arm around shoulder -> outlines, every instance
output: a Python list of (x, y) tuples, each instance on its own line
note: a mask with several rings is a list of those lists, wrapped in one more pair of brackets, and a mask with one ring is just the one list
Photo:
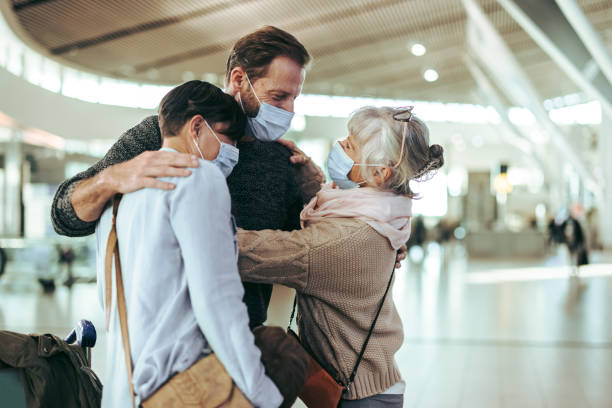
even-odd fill
[(161, 145), (161, 137), (156, 116), (150, 116), (134, 127), (125, 132), (107, 153), (105, 157), (83, 172), (63, 182), (57, 190), (52, 204), (51, 213), (52, 224), (58, 234), (69, 236), (84, 236), (94, 233), (95, 225), (107, 201), (117, 192), (112, 183), (112, 178), (100, 176), (104, 170), (119, 163), (129, 160), (147, 150), (157, 150)]

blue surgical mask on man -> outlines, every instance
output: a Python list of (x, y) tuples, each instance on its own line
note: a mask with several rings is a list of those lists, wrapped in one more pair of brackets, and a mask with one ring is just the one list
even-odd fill
[[(233, 169), (238, 162), (239, 158), (239, 149), (236, 147), (226, 143), (221, 142), (216, 133), (210, 126), (206, 120), (204, 122), (220, 144), (220, 148), (217, 157), (211, 162), (218, 167), (226, 178), (230, 175)], [(202, 159), (205, 159), (195, 139), (193, 141)]]
[[(246, 77), (251, 89), (259, 104), (259, 110), (256, 117), (248, 117), (247, 134), (261, 141), (268, 142), (277, 141), (289, 130), (294, 113), (285, 110), (271, 105), (265, 102), (261, 102), (254, 89), (248, 76), (245, 71)], [(238, 97), (241, 105), (244, 109), (240, 95), (238, 92)]]
[(354, 165), (375, 167), (384, 166), (381, 164), (356, 164), (346, 153), (338, 141), (333, 145), (329, 154), (327, 162), (328, 172), (331, 178), (340, 189), (349, 189), (359, 187), (360, 183), (364, 185), (365, 181), (358, 183), (350, 180), (348, 176), (351, 170)]

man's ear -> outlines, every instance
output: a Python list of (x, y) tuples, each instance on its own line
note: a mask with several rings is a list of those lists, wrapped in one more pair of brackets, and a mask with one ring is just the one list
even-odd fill
[(240, 67), (234, 67), (230, 73), (230, 77), (229, 81), (230, 83), (228, 85), (235, 89), (241, 89), (243, 85), (243, 81), (245, 81), (245, 74), (244, 70)]

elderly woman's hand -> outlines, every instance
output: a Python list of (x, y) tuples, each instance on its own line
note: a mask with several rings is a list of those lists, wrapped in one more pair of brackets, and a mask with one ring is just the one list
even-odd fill
[(291, 163), (297, 165), (303, 165), (308, 167), (311, 173), (315, 173), (319, 175), (324, 180), (324, 173), (321, 168), (316, 165), (306, 153), (299, 149), (294, 141), (283, 139), (282, 138), (276, 141), (286, 147), (290, 151), (292, 155), (290, 158)]
[(402, 245), (397, 251), (395, 268), (398, 269), (401, 267), (401, 261), (405, 260), (406, 259), (406, 255), (407, 249), (406, 245)]
[(293, 141), (280, 138), (277, 142), (286, 147), (291, 153), (290, 162), (295, 166), (298, 183), (302, 191), (302, 196), (304, 203), (309, 202), (320, 189), (326, 178), (323, 170), (312, 161), (310, 157), (305, 154)]
[(277, 142), (286, 147), (293, 154), (290, 158), (291, 163), (296, 164), (306, 164), (312, 160), (307, 156), (304, 152), (299, 149), (294, 141), (281, 138)]

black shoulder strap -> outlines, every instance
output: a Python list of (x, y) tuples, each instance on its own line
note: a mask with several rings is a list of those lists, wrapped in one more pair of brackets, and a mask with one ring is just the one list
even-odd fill
[[(356, 362), (355, 366), (344, 389), (344, 392), (348, 392), (350, 386), (353, 382), (355, 378), (358, 368), (363, 357), (381, 311), (389, 291), (392, 283), (395, 270), (395, 263), (394, 263), (391, 275), (387, 286), (381, 302), (379, 306), (374, 319)], [(297, 293), (294, 299), (294, 301), (289, 323), (288, 330), (290, 329), (295, 315), (297, 303)]]
[(379, 316), (391, 286), (395, 270), (395, 263), (394, 261), (392, 272), (387, 286), (381, 302), (379, 306), (376, 314), (367, 336), (365, 340), (362, 348), (348, 382), (343, 392), (348, 392), (351, 385), (354, 381), (358, 368), (363, 357)]
[(288, 332), (291, 328), (292, 323), (295, 315), (297, 303), (297, 292), (294, 298), (294, 299), (294, 300), (291, 314), (289, 324), (287, 328), (287, 330)]

